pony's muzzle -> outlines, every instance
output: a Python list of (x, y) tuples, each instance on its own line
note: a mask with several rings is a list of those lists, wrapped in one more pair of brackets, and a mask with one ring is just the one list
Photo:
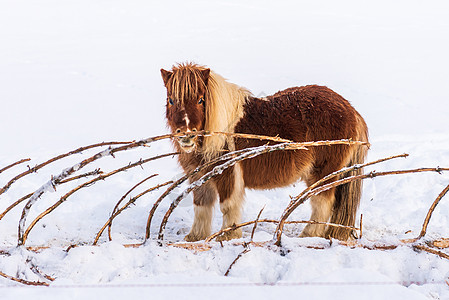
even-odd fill
[(195, 141), (197, 136), (195, 135), (190, 135), (186, 136), (178, 137), (178, 142), (183, 150), (188, 153), (192, 151), (195, 147)]

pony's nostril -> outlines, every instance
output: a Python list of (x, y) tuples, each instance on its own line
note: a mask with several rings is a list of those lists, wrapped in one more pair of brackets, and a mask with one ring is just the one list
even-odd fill
[(192, 143), (192, 139), (189, 137), (183, 137), (179, 138), (180, 142), (184, 144), (190, 144)]

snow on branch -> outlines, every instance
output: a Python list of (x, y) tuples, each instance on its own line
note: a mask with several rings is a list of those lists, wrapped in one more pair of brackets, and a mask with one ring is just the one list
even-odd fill
[[(105, 179), (116, 174), (138, 166), (141, 166), (146, 163), (161, 158), (175, 155), (177, 153), (170, 153), (166, 154), (160, 155), (146, 159), (142, 159), (138, 161), (105, 174), (102, 174), (82, 184), (71, 190), (63, 196), (55, 203), (43, 212), (31, 222), (29, 226), (25, 230), (21, 229), (24, 227), (19, 226), (19, 246), (24, 244), (31, 230), (36, 224), (39, 221), (54, 210), (76, 192), (83, 188), (88, 187), (97, 182)], [(23, 213), (19, 223), (20, 224), (24, 224)]]
[[(225, 162), (215, 167), (200, 178), (189, 185), (184, 192), (180, 195), (172, 202), (161, 223), (158, 238), (159, 240), (163, 240), (165, 227), (169, 217), (175, 208), (177, 207), (181, 200), (185, 198), (189, 193), (194, 191), (211, 179), (221, 174), (226, 169), (233, 166), (237, 163), (244, 160), (256, 157), (265, 153), (268, 153), (276, 151), (293, 150), (307, 150), (307, 147), (327, 146), (334, 145), (366, 145), (367, 143), (349, 140), (344, 140), (309, 142), (301, 143), (289, 142), (272, 145), (266, 145), (249, 148), (243, 150), (228, 153), (231, 158)], [(254, 136), (250, 137), (254, 139)], [(147, 235), (148, 237), (148, 230)]]
[[(151, 223), (162, 201), (184, 182), (191, 183), (180, 193), (163, 214), (157, 237), (160, 245), (179, 247), (196, 251), (208, 251), (212, 246), (216, 237), (245, 226), (253, 225), (249, 241), (230, 241), (227, 245), (243, 245), (244, 249), (230, 265), (225, 275), (229, 274), (232, 267), (251, 247), (264, 247), (278, 251), (283, 249), (282, 240), (284, 224), (316, 224), (344, 228), (353, 232), (362, 231), (362, 222), (359, 228), (337, 224), (299, 220), (288, 220), (290, 215), (311, 197), (334, 187), (354, 181), (382, 176), (429, 172), (449, 172), (449, 168), (419, 168), (406, 170), (374, 171), (364, 174), (352, 175), (353, 171), (394, 159), (408, 156), (408, 154), (395, 155), (370, 162), (346, 167), (327, 176), (306, 188), (291, 200), (278, 219), (261, 219), (262, 209), (255, 220), (248, 221), (225, 228), (211, 235), (202, 243), (171, 243), (163, 242), (166, 226), (173, 211), (186, 196), (237, 163), (274, 151), (306, 151), (312, 147), (339, 145), (351, 145), (368, 146), (370, 144), (351, 140), (315, 141), (300, 143), (278, 137), (220, 132), (199, 131), (191, 134), (203, 136), (223, 135), (239, 139), (255, 139), (269, 142), (261, 146), (228, 152), (202, 164), (195, 169), (176, 180), (153, 184), (136, 195), (130, 196), (136, 190), (163, 171), (157, 169), (132, 186), (119, 200), (95, 237), (92, 245), (97, 245), (104, 231), (108, 228), (108, 241), (112, 240), (111, 230), (113, 222), (122, 212), (129, 208), (141, 197), (161, 188), (165, 188), (161, 195), (155, 200), (148, 214), (143, 241), (150, 239)], [(106, 181), (110, 177), (158, 159), (173, 156), (180, 153), (165, 153), (138, 160), (106, 173), (99, 168), (82, 174), (75, 174), (85, 167), (106, 157), (114, 157), (118, 153), (141, 147), (148, 147), (150, 143), (186, 135), (183, 133), (162, 135), (131, 142), (105, 142), (82, 147), (54, 157), (11, 178), (0, 190), (0, 195), (7, 192), (11, 186), (28, 175), (36, 172), (58, 161), (76, 154), (81, 154), (88, 150), (105, 147), (98, 152), (61, 171), (58, 175), (52, 176), (35, 191), (27, 194), (10, 204), (0, 215), (0, 221), (14, 208), (27, 201), (23, 208), (18, 224), (18, 246), (27, 251), (37, 251), (48, 246), (25, 247), (30, 232), (42, 218), (49, 216), (63, 203), (80, 190), (87, 189), (99, 181)], [(436, 207), (449, 190), (449, 184), (438, 196), (429, 209), (420, 233), (416, 238), (401, 241), (396, 244), (387, 244), (357, 240), (345, 242), (341, 241), (329, 241), (348, 247), (361, 247), (373, 250), (383, 250), (394, 249), (400, 246), (409, 246), (418, 251), (424, 251), (449, 260), (448, 254), (440, 250), (449, 248), (449, 238), (442, 238), (431, 241), (423, 241), (432, 215)], [(61, 193), (58, 187), (69, 182), (78, 182), (75, 187), (61, 195), (58, 200), (27, 224), (27, 217), (37, 201), (50, 192)], [(41, 273), (38, 267), (30, 264), (29, 269), (41, 277), (45, 281), (29, 281), (0, 272), (0, 276), (22, 284), (48, 286), (53, 278)], [(254, 242), (253, 238), (258, 225), (264, 223), (277, 224), (273, 234), (273, 239), (265, 242)], [(31, 159), (23, 159), (0, 169), (1, 173)], [(130, 247), (137, 247), (145, 243), (124, 245)], [(326, 248), (321, 245), (305, 246), (313, 248)], [(8, 251), (0, 250), (0, 255), (8, 255)], [(78, 246), (72, 244), (68, 249)], [(129, 197), (129, 201), (122, 203)]]
[(7, 170), (15, 166), (20, 164), (31, 160), (30, 158), (25, 158), (27, 159), (22, 159), (7, 166), (0, 169), (0, 173), (2, 173)]

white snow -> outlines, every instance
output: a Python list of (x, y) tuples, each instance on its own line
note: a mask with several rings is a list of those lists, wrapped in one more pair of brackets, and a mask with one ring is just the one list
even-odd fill
[[(0, 174), (0, 186), (19, 173), (58, 154), (83, 146), (104, 141), (123, 141), (138, 140), (166, 133), (165, 112), (165, 92), (159, 70), (188, 59), (206, 65), (232, 82), (246, 87), (256, 95), (268, 95), (287, 87), (314, 84), (326, 85), (347, 98), (365, 118), (370, 130), (369, 161), (404, 152), (411, 155), (370, 167), (366, 171), (377, 171), (426, 167), (449, 167), (448, 97), (449, 59), (449, 4), (445, 1), (377, 1), (369, 3), (352, 0), (340, 1), (200, 1), (38, 0), (3, 0), (0, 4), (0, 69), (1, 133), (0, 168), (28, 156), (33, 160)], [(44, 280), (29, 267), (36, 265), (41, 272), (57, 278), (49, 288), (28, 287), (0, 277), (0, 299), (117, 299), (136, 297), (193, 299), (210, 295), (217, 299), (241, 298), (368, 299), (449, 299), (449, 260), (404, 246), (388, 251), (353, 249), (317, 238), (297, 239), (302, 226), (286, 225), (283, 254), (271, 249), (254, 247), (237, 261), (226, 278), (223, 274), (244, 247), (216, 243), (210, 251), (198, 252), (171, 247), (161, 247), (154, 241), (166, 209), (182, 190), (176, 189), (157, 210), (151, 229), (152, 239), (139, 248), (124, 248), (124, 244), (143, 242), (149, 209), (165, 188), (144, 196), (114, 220), (111, 243), (103, 234), (99, 247), (90, 246), (97, 232), (109, 217), (116, 202), (136, 183), (153, 173), (159, 174), (131, 193), (130, 198), (156, 184), (181, 177), (175, 158), (170, 157), (113, 176), (73, 195), (52, 213), (40, 221), (30, 233), (27, 245), (46, 245), (51, 247), (36, 254), (17, 247), (17, 229), (23, 205), (15, 208), (0, 221), (1, 249), (10, 255), (0, 254), (0, 272), (28, 280)], [(424, 173), (366, 179), (360, 212), (363, 216), (363, 242), (397, 243), (399, 239), (417, 237), (431, 203), (449, 182), (449, 174)], [(54, 175), (97, 153), (99, 148), (66, 158), (21, 179), (0, 197), (0, 213), (22, 196), (37, 190)], [(265, 191), (248, 191), (243, 219), (252, 221), (266, 204), (261, 218), (278, 219), (289, 201), (305, 187), (300, 183), (290, 188)], [(165, 140), (107, 157), (85, 167), (86, 172), (99, 168), (106, 173), (135, 161), (173, 150), (170, 143)], [(182, 201), (169, 220), (165, 232), (166, 241), (181, 241), (193, 222), (192, 199)], [(434, 211), (425, 240), (449, 237), (449, 200), (446, 195)], [(32, 206), (27, 219), (28, 223), (83, 180), (58, 186), (56, 193), (47, 193)], [(258, 224), (255, 241), (266, 241), (272, 238), (275, 224)], [(290, 219), (309, 219), (310, 207), (306, 203), (294, 212)], [(220, 212), (217, 208), (213, 224), (214, 232), (221, 228)], [(252, 227), (243, 228), (244, 240), (248, 240)], [(82, 245), (66, 252), (70, 244)], [(323, 250), (307, 248), (315, 245), (327, 248)]]

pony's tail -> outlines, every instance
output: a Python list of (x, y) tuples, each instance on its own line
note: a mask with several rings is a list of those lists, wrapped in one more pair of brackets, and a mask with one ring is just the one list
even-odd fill
[[(330, 222), (335, 224), (339, 224), (347, 226), (354, 226), (357, 212), (362, 194), (363, 180), (356, 180), (336, 187), (335, 199), (332, 216)], [(355, 238), (355, 232), (352, 230), (339, 227), (333, 227), (329, 226), (326, 233), (326, 238), (334, 238), (345, 241), (354, 236)], [(350, 154), (350, 158), (347, 164), (348, 167), (356, 164), (363, 164), (367, 154), (368, 146), (352, 146), (352, 150)], [(358, 132), (357, 141), (368, 142), (368, 133), (366, 124), (363, 119), (359, 115)], [(363, 168), (359, 168), (345, 174), (342, 178), (363, 174)]]

